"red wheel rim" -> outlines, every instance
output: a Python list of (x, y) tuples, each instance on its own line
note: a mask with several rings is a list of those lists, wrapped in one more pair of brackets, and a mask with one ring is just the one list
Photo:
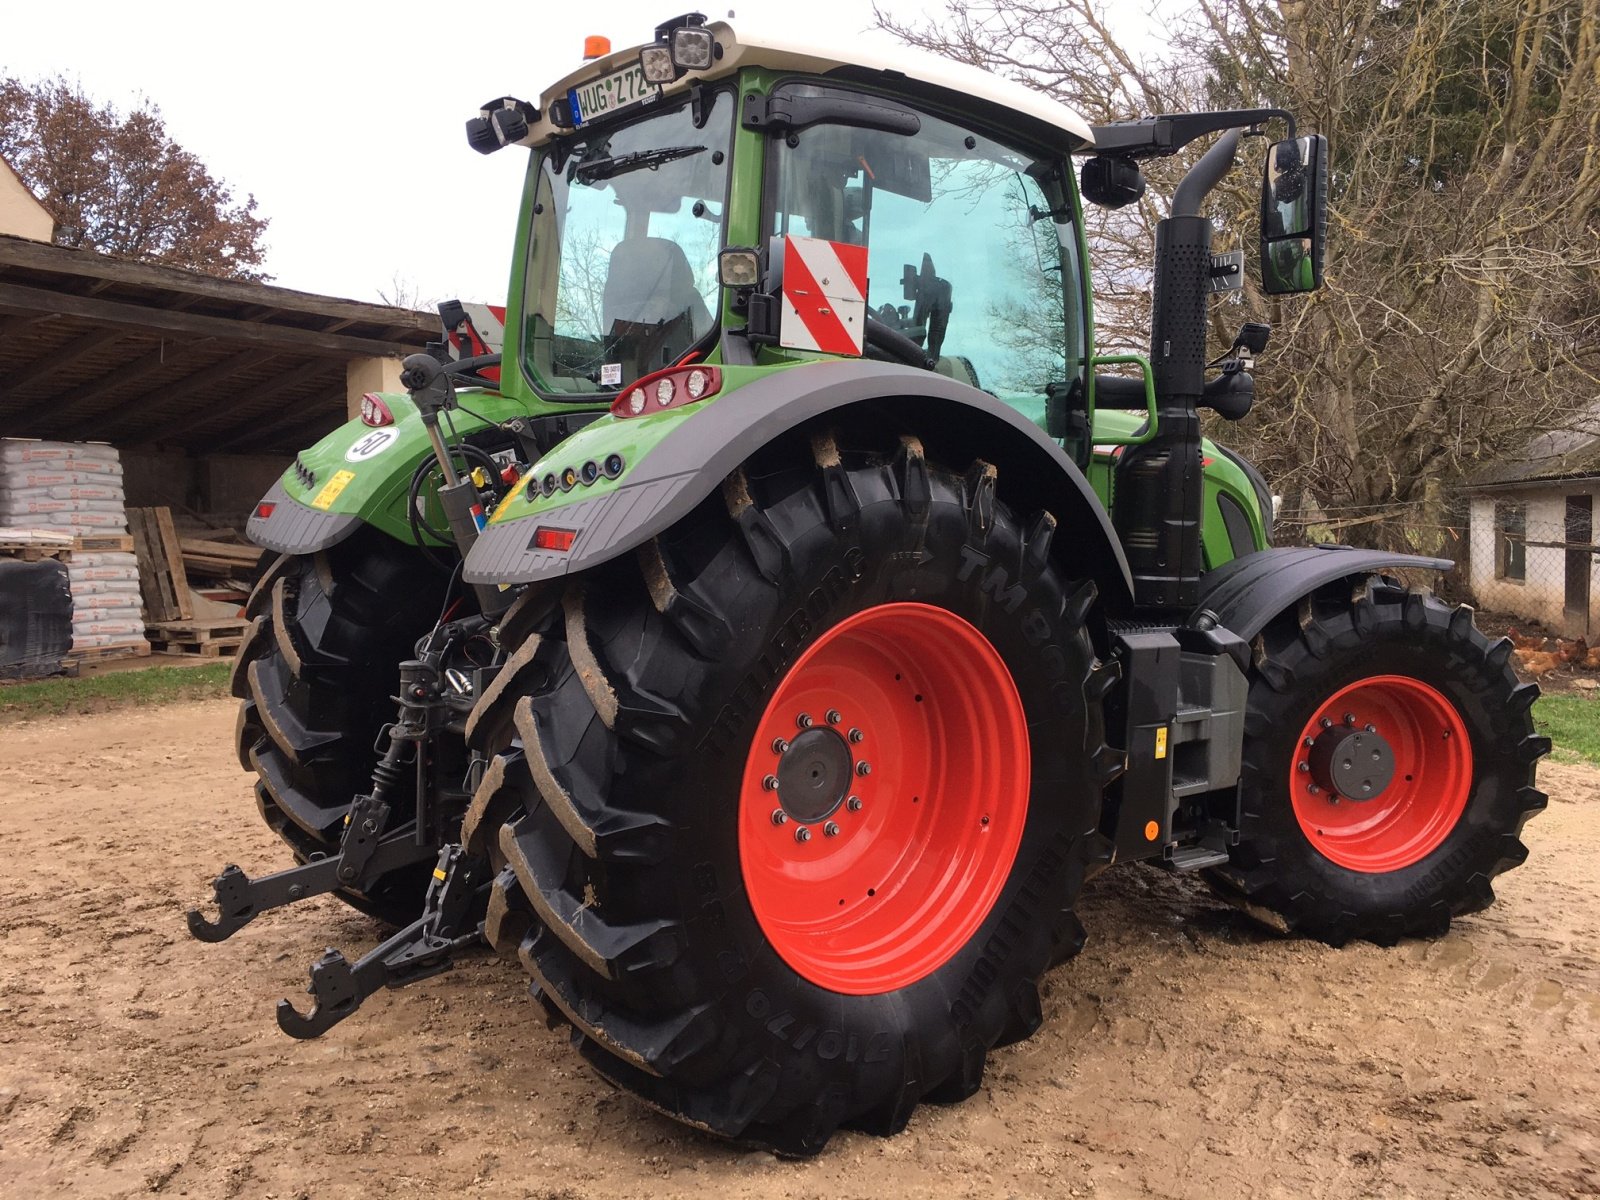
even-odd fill
[(745, 890), (764, 935), (791, 968), (818, 986), (846, 994), (874, 994), (902, 988), (934, 971), (966, 944), (987, 916), (1011, 872), (1026, 820), (1030, 777), (1029, 733), (1020, 698), (1004, 660), (977, 629), (954, 613), (924, 603), (891, 603), (861, 611), (826, 631), (781, 678), (752, 740), (742, 781), (739, 811), (739, 845)]
[[(1344, 868), (1365, 873), (1388, 873), (1418, 863), (1442, 844), (1464, 812), (1472, 785), (1473, 757), (1469, 738), (1459, 712), (1438, 690), (1419, 680), (1404, 676), (1385, 675), (1366, 678), (1341, 688), (1325, 701), (1303, 728), (1290, 769), (1289, 787), (1295, 814), (1305, 836), (1322, 855)], [(1392, 777), (1371, 799), (1344, 794), (1329, 783), (1339, 772), (1330, 768), (1328, 754), (1318, 754), (1318, 739), (1345, 737), (1353, 731), (1371, 739), (1360, 747), (1359, 757), (1377, 760), (1380, 749), (1392, 754)]]

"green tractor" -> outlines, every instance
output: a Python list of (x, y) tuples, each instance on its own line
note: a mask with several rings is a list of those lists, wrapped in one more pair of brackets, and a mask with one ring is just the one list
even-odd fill
[[(1040, 1025), (1039, 977), (1084, 942), (1073, 908), (1084, 880), (1117, 861), (1202, 873), (1219, 893), (1276, 927), (1335, 942), (1434, 935), (1492, 901), (1491, 879), (1526, 856), (1519, 829), (1541, 807), (1528, 686), (1471, 618), (1397, 579), (1447, 562), (1343, 547), (1270, 548), (1271, 496), (1250, 464), (1200, 435), (1199, 409), (1243, 417), (1268, 328), (1247, 324), (1220, 360), (1207, 364), (1208, 297), (1241, 286), (1243, 254), (1215, 254), (1202, 201), (1233, 165), (1240, 139), (1282, 122), (1262, 175), (1262, 286), (1285, 295), (1321, 285), (1328, 147), (1276, 109), (1162, 116), (1097, 127), (1023, 86), (937, 59), (765, 41), (692, 13), (660, 25), (650, 43), (592, 60), (531, 102), (501, 97), (467, 125), (473, 147), (530, 151), (501, 355), (418, 355), (406, 361), (407, 395), (371, 396), (368, 413), (299, 456), (249, 525), (277, 558), (251, 602), (256, 631), (238, 659), (239, 751), (299, 866), (255, 880), (232, 866), (216, 880), (219, 919), (190, 914), (196, 935), (219, 940), (269, 908), (331, 890), (402, 928), (354, 965), (332, 950), (311, 968), (312, 1009), (278, 1008), (288, 1033), (318, 1035), (376, 990), (433, 974), (481, 936), (532, 975), (534, 996), (602, 1073), (692, 1126), (794, 1155), (815, 1154), (839, 1126), (894, 1133), (921, 1101), (956, 1101), (979, 1088), (988, 1052)], [(1215, 138), (1177, 188), (1156, 233), (1150, 357), (1095, 353), (1082, 201), (1117, 207), (1143, 194), (1142, 160)]]

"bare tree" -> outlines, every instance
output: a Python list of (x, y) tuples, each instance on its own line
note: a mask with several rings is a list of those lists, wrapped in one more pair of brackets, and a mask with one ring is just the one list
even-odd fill
[[(1310, 297), (1273, 300), (1248, 287), (1242, 298), (1213, 305), (1215, 337), (1224, 346), (1242, 318), (1272, 319), (1275, 345), (1259, 370), (1256, 414), (1222, 434), (1255, 455), (1278, 487), (1318, 509), (1402, 510), (1425, 522), (1443, 492), (1480, 462), (1517, 450), (1532, 430), (1559, 426), (1595, 395), (1600, 359), (1600, 0), (1200, 0), (1174, 23), (1167, 52), (1141, 61), (1110, 32), (1101, 0), (1001, 1), (976, 6), (952, 4), (941, 20), (907, 25), (879, 13), (879, 23), (911, 43), (1021, 79), (1082, 110), (1093, 121), (1204, 107), (1279, 105), (1300, 114), (1302, 129), (1327, 133), (1333, 149), (1328, 287)], [(1150, 171), (1153, 186), (1138, 211), (1092, 216), (1098, 315), (1112, 317), (1109, 342), (1126, 346), (1146, 324), (1150, 227), (1187, 155)], [(1224, 242), (1254, 228), (1255, 182), (1238, 172), (1212, 199)], [(1362, 526), (1370, 540), (1406, 540), (1402, 524)]]
[(266, 250), (261, 241), (268, 221), (255, 215), (256, 203), (252, 195), (237, 205), (229, 188), (209, 174), (199, 159), (169, 139), (159, 108), (147, 102), (123, 117), (113, 106), (96, 104), (78, 85), (60, 77), (29, 84), (12, 77), (0, 81), (0, 151), (56, 221), (56, 243), (243, 280), (268, 278), (259, 271)]

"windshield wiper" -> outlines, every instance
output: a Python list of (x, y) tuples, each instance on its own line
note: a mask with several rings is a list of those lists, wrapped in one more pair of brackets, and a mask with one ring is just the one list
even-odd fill
[(578, 164), (574, 170), (574, 177), (578, 182), (587, 184), (607, 179), (642, 168), (656, 169), (662, 164), (703, 152), (706, 146), (678, 146), (660, 148), (592, 160)]

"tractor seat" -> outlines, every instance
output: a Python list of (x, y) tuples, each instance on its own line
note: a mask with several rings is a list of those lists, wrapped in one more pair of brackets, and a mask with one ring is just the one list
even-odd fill
[(612, 328), (618, 322), (653, 325), (663, 324), (688, 314), (694, 338), (702, 337), (711, 328), (712, 318), (695, 285), (693, 272), (682, 248), (670, 239), (646, 237), (621, 240), (612, 251), (602, 296), (603, 327)]

